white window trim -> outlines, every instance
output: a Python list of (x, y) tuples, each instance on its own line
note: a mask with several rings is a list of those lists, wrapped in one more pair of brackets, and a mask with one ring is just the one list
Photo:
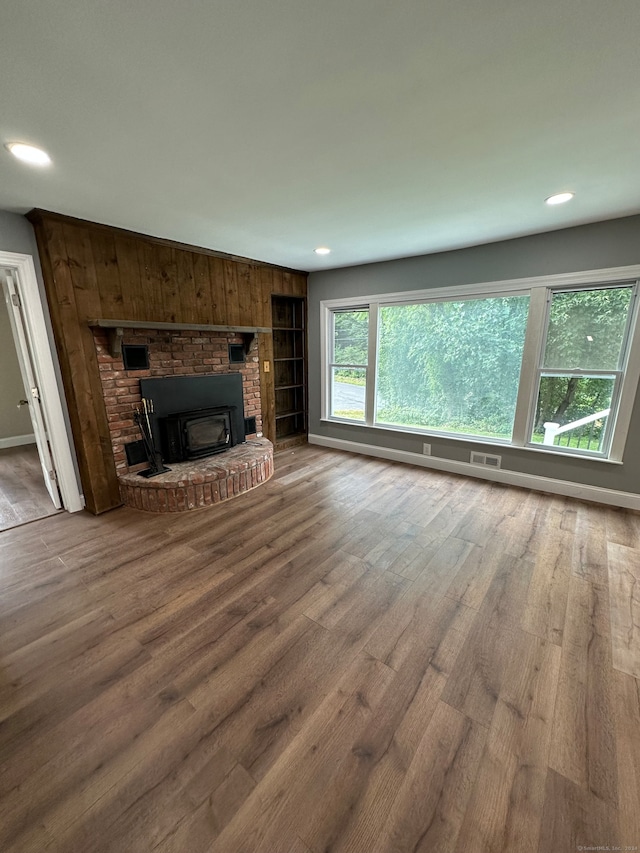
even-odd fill
[(543, 345), (543, 335), (546, 319), (544, 310), (547, 298), (547, 289), (539, 286), (530, 291), (529, 314), (523, 349), (523, 354), (511, 445), (518, 447), (526, 447), (529, 443), (531, 412), (535, 411), (536, 399), (536, 378)]
[(378, 319), (379, 307), (377, 301), (371, 301), (369, 308), (368, 362), (365, 402), (365, 424), (369, 426), (374, 425), (377, 394), (376, 382), (377, 376), (378, 329)]
[[(321, 365), (321, 420), (331, 423), (346, 423), (357, 426), (398, 431), (410, 434), (424, 434), (479, 444), (493, 444), (587, 460), (621, 463), (640, 377), (640, 333), (636, 334), (640, 299), (631, 308), (629, 338), (615, 421), (608, 456), (591, 452), (570, 452), (565, 448), (533, 446), (528, 440), (531, 414), (535, 405), (536, 381), (546, 325), (546, 315), (542, 303), (546, 301), (549, 288), (556, 290), (590, 287), (596, 285), (630, 284), (640, 279), (640, 264), (602, 269), (480, 283), (326, 300), (320, 301)], [(472, 298), (518, 295), (529, 291), (531, 302), (523, 352), (521, 375), (512, 440), (507, 442), (482, 437), (378, 424), (374, 422), (378, 311), (380, 306)], [(331, 417), (329, 407), (329, 376), (327, 355), (331, 350), (331, 315), (334, 310), (354, 308), (369, 306), (369, 358), (365, 407), (365, 423)]]
[(372, 302), (396, 304), (402, 302), (417, 302), (478, 295), (495, 296), (511, 292), (515, 293), (537, 287), (569, 288), (581, 285), (603, 283), (626, 282), (640, 278), (640, 264), (635, 265), (543, 276), (459, 285), (454, 285), (436, 288), (349, 297), (321, 301), (320, 305), (331, 310), (338, 308), (365, 307)]

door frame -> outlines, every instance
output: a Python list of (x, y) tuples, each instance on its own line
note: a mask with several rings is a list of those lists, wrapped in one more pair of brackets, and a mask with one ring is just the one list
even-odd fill
[(40, 394), (43, 412), (48, 432), (48, 438), (64, 509), (74, 513), (84, 508), (84, 499), (79, 488), (74, 461), (74, 449), (66, 426), (62, 401), (54, 364), (54, 357), (45, 320), (45, 306), (39, 288), (32, 255), (0, 251), (0, 267), (9, 269), (15, 276), (23, 311), (25, 333), (32, 353), (22, 353), (23, 357), (31, 359)]
[[(26, 334), (24, 311), (17, 282), (15, 272), (4, 267), (2, 286), (18, 361), (26, 399), (17, 404), (27, 403), (30, 419), (42, 470), (45, 486), (56, 509), (60, 509), (62, 505), (60, 493), (44, 415), (38, 381), (36, 377), (29, 343)], [(25, 353), (29, 353), (29, 357), (25, 359)]]

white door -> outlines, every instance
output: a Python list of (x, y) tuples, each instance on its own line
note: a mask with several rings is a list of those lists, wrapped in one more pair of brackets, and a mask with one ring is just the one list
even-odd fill
[(55, 508), (61, 508), (62, 504), (57, 483), (57, 478), (52, 458), (39, 390), (35, 375), (29, 342), (26, 334), (21, 300), (15, 280), (10, 271), (3, 271), (3, 287), (12, 329), (30, 415), (44, 477), (45, 484)]

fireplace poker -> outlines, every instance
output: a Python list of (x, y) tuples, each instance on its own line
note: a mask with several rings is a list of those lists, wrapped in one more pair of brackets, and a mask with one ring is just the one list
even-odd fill
[(145, 450), (149, 459), (153, 451), (150, 441), (150, 437), (146, 427), (145, 419), (143, 417), (143, 413), (140, 407), (136, 407), (134, 411), (134, 418), (140, 429), (140, 432), (145, 446)]
[(163, 465), (161, 455), (156, 449), (151, 423), (150, 415), (154, 413), (153, 401), (142, 397), (141, 406), (134, 409), (134, 418), (140, 429), (149, 463), (149, 468), (145, 471), (139, 472), (139, 476), (150, 477), (168, 471), (169, 469)]
[(147, 428), (150, 442), (153, 451), (155, 451), (154, 441), (153, 436), (151, 429), (150, 417), (149, 416), (153, 409), (152, 401), (151, 401), (146, 398), (142, 398), (142, 402), (143, 408), (145, 415)]

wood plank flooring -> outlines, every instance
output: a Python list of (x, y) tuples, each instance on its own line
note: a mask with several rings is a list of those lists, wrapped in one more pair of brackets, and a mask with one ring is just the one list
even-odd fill
[(276, 475), (267, 485), (220, 506), (167, 518), (123, 508), (98, 517), (61, 514), (0, 534), (0, 849), (5, 853), (406, 853), (572, 852), (581, 848), (640, 845), (640, 650), (639, 627), (640, 515), (353, 455), (307, 446), (276, 454)]
[(33, 444), (0, 449), (0, 531), (8, 529), (58, 512), (54, 506), (46, 489), (36, 446)]

